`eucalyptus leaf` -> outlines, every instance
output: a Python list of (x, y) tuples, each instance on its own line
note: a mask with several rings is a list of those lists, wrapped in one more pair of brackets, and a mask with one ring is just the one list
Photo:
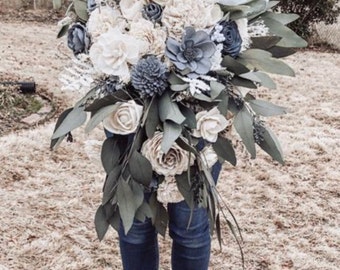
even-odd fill
[(175, 123), (171, 121), (165, 121), (164, 124), (164, 134), (162, 140), (161, 147), (161, 151), (165, 154), (169, 151), (173, 144), (181, 134), (182, 132), (182, 126)]
[(135, 217), (138, 220), (142, 222), (145, 222), (145, 219), (148, 218), (153, 218), (153, 213), (149, 204), (144, 200), (142, 204), (137, 210)]
[(228, 55), (224, 57), (221, 63), (221, 66), (225, 67), (230, 71), (237, 75), (246, 73), (250, 71), (247, 67), (239, 62), (235, 59)]
[(149, 201), (149, 205), (152, 212), (152, 216), (155, 218), (152, 221), (158, 233), (159, 233), (164, 237), (165, 237), (166, 229), (168, 225), (168, 220), (169, 220), (167, 211), (166, 210), (162, 204), (157, 200), (156, 193), (153, 193), (150, 197)]
[(104, 142), (101, 149), (101, 159), (103, 167), (106, 173), (109, 174), (113, 168), (115, 168), (119, 160), (120, 156), (120, 150), (117, 139), (114, 135), (113, 137), (107, 138)]
[(183, 105), (179, 104), (179, 108), (181, 112), (185, 117), (185, 122), (184, 120), (183, 125), (189, 127), (191, 129), (195, 129), (197, 125), (196, 117), (194, 112), (189, 108)]
[(194, 195), (192, 190), (191, 189), (191, 185), (188, 178), (188, 174), (189, 173), (185, 172), (180, 175), (177, 175), (175, 176), (177, 187), (179, 191), (182, 195), (184, 198), (190, 209), (193, 209), (195, 205), (194, 204)]
[(179, 137), (176, 141), (177, 144), (183, 149), (187, 151), (196, 155), (198, 155), (197, 149), (192, 146), (185, 140), (183, 138)]
[(95, 220), (94, 220), (96, 232), (99, 239), (101, 241), (104, 237), (107, 231), (110, 224), (108, 222), (106, 218), (104, 210), (102, 204), (97, 210), (95, 216)]
[(189, 84), (172, 84), (170, 87), (172, 91), (178, 92), (186, 90), (189, 86)]
[(119, 207), (116, 207), (115, 210), (114, 214), (110, 217), (109, 222), (112, 227), (118, 232), (120, 228), (121, 220), (119, 211)]
[(87, 1), (85, 0), (73, 0), (74, 6), (75, 11), (77, 15), (82, 21), (86, 22), (88, 20), (89, 16), (87, 10)]
[(103, 205), (109, 202), (116, 193), (118, 182), (119, 179), (121, 174), (121, 166), (116, 166), (115, 168), (111, 170), (111, 171), (107, 176), (106, 180), (103, 187), (103, 192), (102, 203)]
[(245, 73), (243, 74), (241, 74), (238, 76), (244, 79), (251, 80), (249, 81), (260, 83), (261, 81), (262, 80), (258, 77), (256, 72), (251, 72), (253, 71)]
[(298, 19), (300, 16), (296, 14), (290, 13), (281, 13), (267, 12), (261, 16), (261, 19), (265, 18), (269, 18), (277, 21), (284, 25), (286, 25)]
[(159, 116), (158, 105), (158, 99), (155, 98), (150, 105), (150, 107), (148, 111), (146, 120), (145, 125), (145, 130), (148, 138), (152, 138), (160, 122)]
[(113, 105), (118, 102), (122, 102), (126, 101), (130, 99), (130, 97), (126, 92), (122, 90), (118, 90), (112, 94), (106, 96), (100, 99), (97, 99), (91, 104), (86, 107), (85, 111), (88, 111), (94, 113), (100, 109), (107, 106), (112, 105)]
[(68, 30), (70, 26), (70, 24), (66, 24), (62, 26), (57, 35), (57, 38), (61, 38), (62, 37), (66, 34), (67, 34)]
[(185, 118), (179, 109), (178, 105), (174, 102), (171, 101), (170, 94), (167, 92), (165, 92), (160, 99), (158, 105), (159, 115), (162, 122), (165, 122), (166, 120), (170, 120), (175, 123), (180, 124), (182, 124), (185, 120)]
[(134, 151), (131, 156), (128, 164), (129, 168), (129, 170), (133, 179), (139, 183), (147, 187), (149, 187), (150, 184), (152, 179), (152, 175), (153, 173), (151, 164), (148, 159), (144, 157), (140, 152)]
[(256, 71), (258, 72), (254, 72), (258, 78), (259, 78), (261, 82), (260, 81), (261, 86), (271, 89), (276, 89), (276, 85), (275, 83), (268, 74), (265, 74), (267, 73)]
[(231, 141), (226, 138), (219, 136), (215, 143), (212, 144), (214, 150), (218, 156), (229, 162), (233, 165), (236, 166), (237, 161), (234, 149), (232, 145)]
[[(65, 119), (69, 113), (74, 109), (72, 108), (68, 108), (59, 115), (61, 116), (59, 116), (55, 126), (54, 131), (54, 133)], [(51, 140), (50, 149), (53, 150), (57, 148), (61, 142), (66, 136), (67, 135), (64, 135), (57, 138)]]
[(168, 82), (172, 85), (176, 85), (187, 84), (186, 82), (179, 77), (173, 72), (171, 72), (168, 78)]
[(252, 42), (251, 47), (254, 48), (265, 50), (266, 50), (276, 45), (282, 38), (277, 36), (261, 36), (259, 37), (253, 37), (251, 38)]
[(275, 45), (282, 47), (287, 47), (300, 48), (305, 47), (309, 44), (308, 43), (289, 28), (284, 25), (276, 20), (271, 18), (266, 14), (262, 16), (261, 17), (267, 27), (268, 27), (270, 32), (275, 35), (279, 36), (283, 38)]
[(270, 48), (267, 51), (271, 53), (272, 55), (272, 57), (279, 58), (281, 58), (286, 57), (295, 53), (296, 51), (296, 50), (292, 48), (288, 48), (284, 47), (275, 46)]
[(239, 77), (234, 77), (231, 81), (232, 84), (236, 86), (240, 86), (245, 88), (256, 89), (257, 89), (257, 85), (253, 82), (247, 79), (246, 79)]
[(284, 75), (290, 76), (294, 76), (295, 74), (293, 69), (282, 61), (278, 60), (279, 59), (272, 58), (270, 53), (266, 51), (258, 49), (250, 49), (246, 51), (245, 51), (239, 55), (238, 61), (252, 69), (256, 68), (257, 69), (271, 73), (279, 74)]
[(228, 111), (228, 107), (229, 97), (228, 93), (225, 91), (223, 91), (218, 98), (220, 99), (220, 103), (219, 101), (217, 108), (218, 106), (218, 109), (222, 115), (227, 115)]
[(284, 163), (283, 153), (279, 142), (275, 134), (267, 127), (263, 127), (263, 131), (262, 135), (264, 140), (259, 143), (259, 146), (266, 152), (275, 160), (279, 162), (279, 163), (283, 165)]
[[(134, 192), (127, 181), (120, 179), (117, 188), (117, 196), (119, 208), (119, 210), (123, 225), (125, 234), (127, 234), (131, 227), (133, 223), (134, 217), (137, 209), (138, 209), (141, 204), (143, 200), (143, 190), (140, 194), (140, 192)], [(141, 201), (141, 202), (138, 206), (138, 202)], [(138, 197), (137, 196), (142, 196), (140, 197), (142, 198)]]
[(287, 113), (286, 108), (279, 106), (276, 105), (270, 102), (262, 100), (258, 100), (254, 99), (256, 100), (251, 100), (250, 99), (249, 104), (251, 107), (255, 112), (257, 114), (264, 116), (272, 116), (281, 115)]
[(234, 121), (234, 126), (241, 138), (243, 143), (248, 151), (251, 155), (251, 159), (256, 157), (256, 153), (255, 144), (253, 133), (253, 118), (252, 116), (244, 106), (236, 115)]
[(94, 129), (96, 127), (107, 117), (118, 108), (118, 104), (113, 104), (115, 105), (110, 105), (102, 108), (100, 109), (93, 115), (92, 116), (88, 122), (85, 128), (85, 132), (88, 133)]
[(226, 86), (219, 82), (215, 81), (211, 81), (210, 84), (211, 92), (210, 90), (210, 95), (212, 100), (216, 99), (221, 93), (222, 91), (226, 89)]
[(65, 135), (76, 128), (84, 124), (86, 120), (87, 116), (83, 106), (79, 107), (74, 108), (65, 115), (63, 115), (63, 119), (62, 121), (52, 136), (52, 139), (55, 139)]

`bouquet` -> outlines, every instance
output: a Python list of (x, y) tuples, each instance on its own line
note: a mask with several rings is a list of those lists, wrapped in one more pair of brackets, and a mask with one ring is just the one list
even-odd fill
[[(64, 138), (71, 139), (71, 131), (86, 123), (85, 129), (87, 133), (102, 124), (108, 137), (102, 144), (101, 159), (106, 175), (101, 203), (95, 215), (95, 223), (98, 237), (102, 239), (110, 225), (117, 229), (121, 219), (126, 234), (131, 227), (134, 219), (141, 220), (151, 218), (158, 232), (164, 236), (167, 226), (167, 211), (163, 204), (185, 200), (190, 207), (205, 207), (209, 214), (212, 231), (216, 228), (220, 239), (220, 218), (222, 198), (216, 188), (211, 172), (212, 165), (226, 161), (236, 166), (234, 137), (238, 137), (252, 158), (256, 158), (256, 144), (278, 162), (284, 163), (282, 151), (277, 138), (265, 122), (266, 117), (284, 114), (286, 109), (255, 97), (259, 87), (276, 88), (268, 73), (294, 76), (294, 71), (280, 59), (293, 53), (295, 48), (306, 46), (306, 42), (285, 25), (297, 19), (297, 15), (276, 13), (272, 9), (279, 1), (257, 0), (142, 0), (73, 0), (65, 18), (60, 22), (61, 28), (58, 38), (67, 33), (67, 43), (74, 55), (74, 59), (61, 76), (65, 89), (85, 90), (86, 94), (71, 108), (64, 111), (58, 119), (51, 141), (51, 149), (55, 149)], [(148, 200), (143, 199), (146, 192), (151, 194)]]

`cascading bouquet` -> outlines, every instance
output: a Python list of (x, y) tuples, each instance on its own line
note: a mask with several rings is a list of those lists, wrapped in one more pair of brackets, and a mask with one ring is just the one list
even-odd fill
[[(307, 46), (305, 42), (285, 25), (297, 19), (297, 15), (276, 13), (272, 9), (279, 1), (257, 0), (146, 0), (87, 1), (73, 0), (61, 25), (58, 38), (67, 33), (67, 42), (74, 54), (74, 60), (61, 76), (65, 89), (82, 89), (88, 91), (75, 105), (62, 113), (57, 121), (51, 143), (51, 149), (55, 149), (64, 138), (69, 138), (72, 130), (84, 124), (90, 114), (84, 130), (89, 132), (101, 123), (108, 135), (102, 146), (101, 159), (107, 176), (104, 184), (102, 202), (95, 215), (95, 223), (98, 236), (101, 240), (110, 225), (117, 228), (121, 219), (127, 234), (134, 219), (142, 220), (151, 218), (158, 232), (164, 236), (167, 225), (167, 211), (163, 204), (185, 200), (190, 207), (198, 206), (207, 208), (211, 221), (211, 227), (219, 232), (221, 201), (211, 174), (211, 167), (217, 162), (228, 161), (235, 166), (236, 158), (232, 136), (238, 136), (253, 159), (256, 155), (256, 144), (278, 162), (283, 163), (283, 155), (277, 138), (265, 124), (264, 117), (285, 114), (285, 108), (257, 99), (254, 94), (259, 86), (275, 89), (275, 84), (267, 73), (294, 76), (294, 71), (279, 58), (292, 54), (295, 48)], [(150, 199), (144, 200), (144, 192), (151, 192)]]

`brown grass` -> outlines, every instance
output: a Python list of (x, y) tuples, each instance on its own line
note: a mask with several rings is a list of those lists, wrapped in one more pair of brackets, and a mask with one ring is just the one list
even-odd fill
[[(274, 76), (278, 82), (278, 90), (261, 90), (258, 96), (289, 108), (290, 113), (284, 116), (267, 119), (281, 141), (286, 157), (286, 166), (281, 166), (274, 162), (265, 154), (259, 151), (258, 159), (249, 161), (241, 160), (235, 169), (226, 164), (218, 186), (222, 195), (238, 219), (243, 232), (246, 269), (309, 269), (337, 270), (340, 264), (339, 195), (340, 164), (339, 159), (340, 130), (339, 95), (340, 54), (310, 52), (300, 52), (287, 60), (298, 73), (295, 78)], [(92, 218), (100, 201), (104, 174), (98, 160), (98, 147), (88, 146), (105, 138), (99, 128), (86, 137), (81, 128), (74, 133), (75, 142), (71, 144), (65, 143), (55, 152), (49, 152), (49, 142), (55, 119), (48, 123), (34, 127), (26, 131), (15, 132), (0, 138), (0, 269), (45, 269), (63, 270), (68, 269), (121, 269), (116, 233), (112, 229), (101, 243), (97, 241)], [(1, 41), (0, 45), (1, 73), (11, 69), (21, 76), (32, 76), (38, 84), (48, 86), (51, 93), (64, 100), (65, 106), (72, 104), (73, 94), (59, 92), (57, 74), (65, 64), (66, 59), (57, 54), (56, 27), (51, 25), (8, 23), (0, 23)], [(223, 249), (219, 250), (217, 240), (214, 238), (210, 270), (230, 269), (242, 269), (237, 245), (225, 227)], [(170, 270), (170, 240), (160, 238), (161, 250), (161, 269)]]

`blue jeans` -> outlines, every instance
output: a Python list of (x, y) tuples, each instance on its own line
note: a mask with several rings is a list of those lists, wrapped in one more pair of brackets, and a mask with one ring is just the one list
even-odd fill
[[(185, 201), (177, 203), (168, 203), (169, 225), (169, 234), (173, 241), (172, 246), (172, 253), (171, 258), (172, 270), (207, 270), (209, 265), (211, 242), (208, 213), (206, 209), (197, 207), (193, 210), (193, 214), (189, 229), (188, 226), (191, 210)], [(156, 228), (152, 224), (150, 218), (144, 222), (136, 221), (126, 236), (121, 225), (119, 232), (119, 237), (120, 249), (124, 270), (157, 270), (159, 265), (159, 254)], [(212, 176), (216, 182), (221, 168), (221, 163), (216, 163), (212, 169)]]

